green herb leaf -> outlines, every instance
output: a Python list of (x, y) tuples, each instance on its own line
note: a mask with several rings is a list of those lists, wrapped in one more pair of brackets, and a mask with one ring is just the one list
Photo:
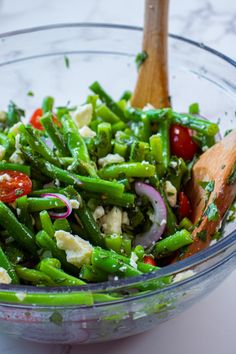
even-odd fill
[(197, 103), (192, 103), (189, 107), (189, 113), (192, 114), (197, 114), (195, 115), (199, 114), (199, 110), (200, 112), (199, 108), (199, 104)]
[(66, 56), (64, 56), (64, 59), (65, 65), (68, 69), (70, 66), (70, 62), (68, 57)]
[(148, 57), (148, 55), (146, 51), (141, 51), (143, 52), (138, 53), (135, 59), (135, 62), (136, 64), (138, 70), (144, 62)]
[(219, 212), (217, 207), (215, 203), (213, 202), (210, 204), (209, 205), (204, 213), (204, 216), (207, 216), (208, 220), (211, 221), (216, 221), (219, 217)]
[(34, 96), (34, 93), (32, 91), (28, 91), (27, 95), (30, 96)]
[(224, 136), (225, 137), (233, 131), (233, 129), (229, 129), (225, 131)]
[(199, 181), (198, 183), (204, 190), (210, 194), (214, 189), (215, 183), (213, 180), (211, 181)]
[(49, 318), (50, 322), (51, 322), (59, 326), (61, 326), (63, 321), (63, 317), (62, 316), (59, 312), (55, 311), (56, 312), (53, 312), (51, 316)]

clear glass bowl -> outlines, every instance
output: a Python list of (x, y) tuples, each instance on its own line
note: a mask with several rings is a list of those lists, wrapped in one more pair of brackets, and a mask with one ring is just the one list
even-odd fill
[[(183, 261), (166, 267), (156, 273), (143, 275), (135, 278), (79, 287), (41, 288), (22, 286), (0, 286), (0, 331), (23, 339), (53, 343), (87, 343), (117, 339), (145, 331), (169, 319), (183, 311), (211, 291), (229, 274), (236, 264), (236, 236), (235, 223), (230, 223), (225, 230), (225, 237), (213, 246)], [(26, 107), (28, 116), (40, 104), (43, 97), (49, 94), (55, 97), (57, 105), (62, 105), (70, 101), (72, 105), (82, 103), (88, 93), (88, 86), (97, 79), (111, 95), (118, 98), (125, 89), (133, 89), (137, 75), (134, 59), (136, 54), (140, 51), (142, 38), (142, 29), (136, 27), (94, 24), (64, 24), (19, 31), (0, 35), (0, 71), (1, 83), (0, 106), (3, 110), (11, 99), (21, 107)], [(205, 46), (171, 34), (169, 40), (169, 65), (170, 91), (174, 108), (184, 112), (192, 102), (200, 102), (201, 114), (215, 121), (220, 120), (221, 133), (235, 126), (236, 88), (235, 84), (236, 62)], [(165, 275), (173, 275), (188, 269), (194, 270), (194, 276), (161, 289), (141, 291), (136, 290), (142, 286), (156, 284), (159, 278)], [(93, 293), (113, 294), (117, 293), (121, 294), (119, 300), (90, 305)], [(69, 69), (65, 64), (65, 56), (69, 58)], [(34, 91), (34, 97), (27, 95), (28, 91)]]

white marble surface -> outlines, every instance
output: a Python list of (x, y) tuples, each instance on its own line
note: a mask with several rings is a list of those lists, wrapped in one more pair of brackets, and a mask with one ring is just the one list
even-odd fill
[[(192, 354), (206, 353), (223, 354), (235, 354), (236, 342), (235, 328), (236, 318), (235, 296), (236, 290), (236, 270), (211, 294), (207, 298), (176, 318), (145, 334), (111, 343), (83, 346), (52, 346), (40, 344), (25, 343), (0, 335), (0, 353), (7, 354), (73, 354), (77, 353), (88, 354), (98, 353), (129, 354), (133, 353), (140, 354), (146, 352), (150, 354), (158, 353), (165, 354), (181, 354), (185, 353)], [(5, 32), (22, 28), (55, 23), (83, 21), (81, 22), (99, 22), (122, 23), (133, 25), (141, 25), (143, 16), (143, 0), (69, 0), (65, 1), (59, 0), (20, 0), (0, 0), (0, 32)], [(170, 31), (204, 43), (230, 56), (236, 60), (236, 2), (232, 0), (172, 0), (170, 14)]]

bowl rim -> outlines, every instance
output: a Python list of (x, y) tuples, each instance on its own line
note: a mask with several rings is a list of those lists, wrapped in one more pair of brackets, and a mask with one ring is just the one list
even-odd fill
[[(116, 281), (112, 280), (105, 282), (93, 284), (88, 284), (80, 286), (41, 287), (20, 285), (0, 285), (0, 291), (7, 292), (7, 291), (33, 293), (39, 294), (42, 293), (76, 293), (88, 291), (95, 292), (101, 292), (120, 289), (129, 286), (134, 286), (138, 283), (157, 279), (161, 277), (171, 275), (182, 272), (206, 261), (218, 255), (229, 248), (236, 240), (236, 229), (228, 235), (220, 240), (215, 244), (189, 257), (174, 264), (171, 264), (153, 272), (125, 279), (120, 279)], [(8, 38), (15, 37), (15, 36), (65, 28), (110, 28), (120, 30), (143, 31), (143, 27), (139, 26), (132, 26), (120, 24), (78, 22), (80, 23), (62, 23), (40, 26), (0, 33), (0, 40), (3, 41)], [(233, 256), (236, 251), (231, 254), (211, 266), (204, 268), (192, 276), (184, 280), (167, 285), (163, 288), (154, 290), (144, 294), (136, 294), (120, 300), (114, 300), (103, 303), (94, 303), (94, 307), (113, 305), (116, 303), (128, 302), (138, 298), (142, 298), (174, 289), (190, 282), (208, 273), (222, 264), (226, 262)], [(230, 65), (236, 68), (236, 61), (224, 54), (208, 46), (182, 36), (170, 33), (169, 37), (178, 41), (184, 42), (216, 56)], [(26, 304), (10, 303), (9, 306), (29, 306)], [(65, 305), (61, 307), (89, 307), (91, 306), (69, 305)], [(51, 305), (47, 306), (36, 305), (40, 307), (51, 307)]]

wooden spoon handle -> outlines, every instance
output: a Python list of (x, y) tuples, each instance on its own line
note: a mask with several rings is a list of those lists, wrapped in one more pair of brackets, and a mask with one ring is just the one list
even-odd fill
[(131, 104), (135, 107), (143, 108), (146, 104), (151, 103), (156, 109), (170, 106), (168, 90), (168, 78), (167, 55), (168, 20), (168, 14), (169, 0), (145, 0), (145, 16), (143, 40), (143, 45), (142, 49), (149, 55), (139, 69), (139, 74)]

